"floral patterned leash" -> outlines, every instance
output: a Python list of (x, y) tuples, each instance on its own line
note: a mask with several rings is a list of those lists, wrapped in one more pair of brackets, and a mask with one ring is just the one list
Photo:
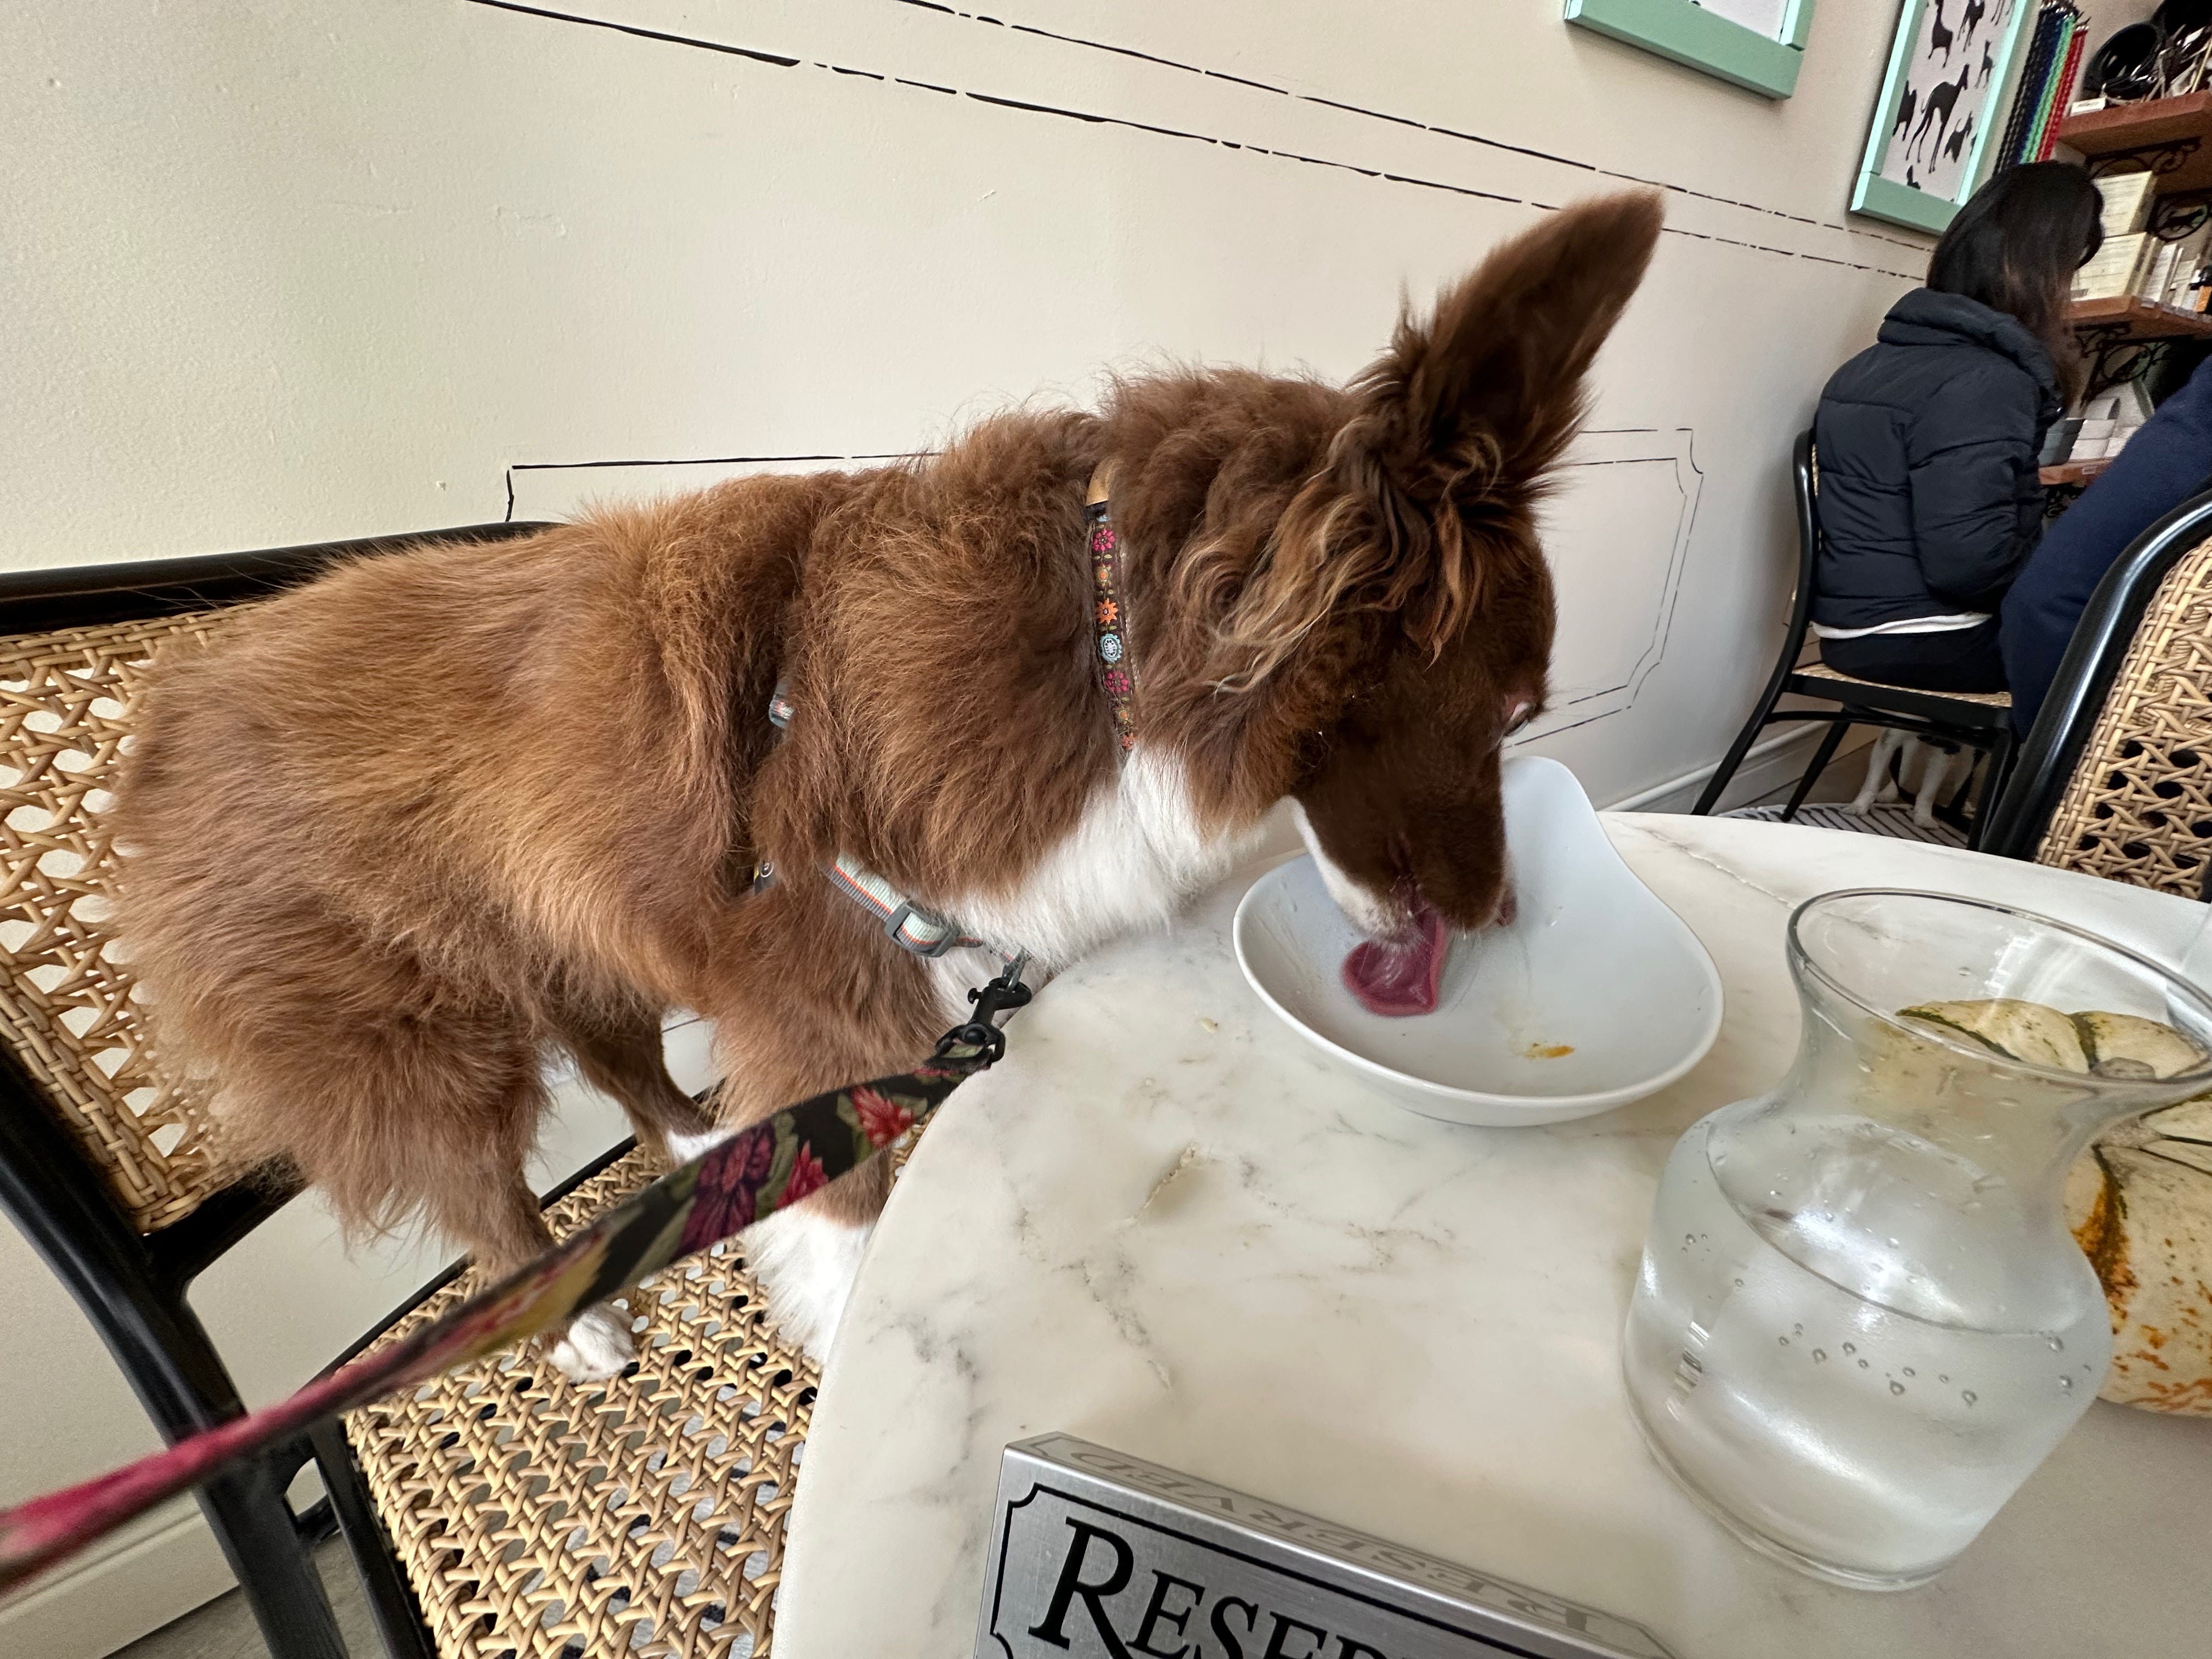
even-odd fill
[(228, 1422), (100, 1477), (0, 1511), (0, 1590), (17, 1584), (166, 1499), (296, 1437), (314, 1425), (551, 1328), (578, 1311), (625, 1291), (647, 1275), (731, 1237), (864, 1164), (927, 1119), (961, 1082), (1002, 1058), (1006, 1042), (996, 1018), (1027, 1004), (1032, 993), (1021, 981), (1026, 957), (1015, 957), (999, 977), (969, 994), (975, 1017), (941, 1037), (931, 1058), (911, 1071), (814, 1096), (738, 1133), (659, 1180), (506, 1280), (407, 1340), (374, 1350), (275, 1405)]

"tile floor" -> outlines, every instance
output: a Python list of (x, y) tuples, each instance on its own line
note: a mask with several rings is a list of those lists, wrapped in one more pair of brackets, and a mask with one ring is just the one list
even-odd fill
[[(267, 1651), (240, 1593), (234, 1590), (118, 1650), (111, 1659), (263, 1659)], [(334, 1537), (318, 1547), (315, 1554), (338, 1625), (352, 1659), (386, 1659), (386, 1651), (377, 1634), (343, 1541)]]

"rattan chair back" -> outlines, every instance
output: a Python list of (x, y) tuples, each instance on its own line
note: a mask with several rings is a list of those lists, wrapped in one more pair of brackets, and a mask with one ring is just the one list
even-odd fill
[(2212, 846), (2212, 493), (2187, 501), (2150, 526), (2113, 562), (2093, 594), (2023, 745), (2021, 761), (1996, 811), (1984, 849), (2194, 897), (2201, 893)]
[(2208, 855), (2212, 855), (2212, 538), (2198, 543), (2174, 564), (2158, 585), (2035, 853), (2037, 861), (2195, 898), (2203, 891)]
[(0, 638), (0, 1037), (40, 1085), (123, 1212), (144, 1233), (179, 1223), (227, 1182), (210, 1146), (205, 1101), (198, 1092), (166, 1079), (155, 1061), (130, 966), (113, 930), (116, 857), (106, 812), (153, 659), (163, 651), (196, 648), (220, 623), (221, 612), (205, 611)]

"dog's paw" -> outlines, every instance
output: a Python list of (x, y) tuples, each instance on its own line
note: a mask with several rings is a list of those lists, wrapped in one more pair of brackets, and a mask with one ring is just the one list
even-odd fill
[(551, 1363), (572, 1381), (584, 1383), (607, 1380), (622, 1371), (636, 1355), (629, 1322), (616, 1309), (602, 1304), (577, 1316), (561, 1340), (553, 1346), (549, 1354)]
[(718, 1127), (697, 1133), (671, 1133), (666, 1138), (672, 1160), (679, 1164), (688, 1163), (728, 1139), (736, 1132), (725, 1128)]
[(804, 1348), (819, 1364), (825, 1364), (873, 1226), (851, 1226), (828, 1217), (810, 1205), (773, 1213), (746, 1233), (744, 1255), (764, 1294), (770, 1318), (783, 1338)]

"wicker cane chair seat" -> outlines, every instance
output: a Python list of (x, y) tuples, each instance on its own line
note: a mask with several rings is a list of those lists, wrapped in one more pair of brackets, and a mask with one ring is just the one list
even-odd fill
[[(512, 1352), (352, 1414), (344, 1431), (440, 1655), (459, 1658), (623, 1655), (768, 1656), (786, 1516), (818, 1376), (811, 1359), (780, 1339), (739, 1255), (722, 1245), (649, 1281), (629, 1297), (641, 1362), (605, 1384), (574, 1385), (533, 1352)], [(209, 639), (228, 612), (206, 611), (0, 639), (0, 1038), (27, 1068), (121, 1210), (146, 1235), (185, 1219), (230, 1182), (203, 1097), (165, 1079), (150, 1049), (125, 948), (110, 927), (116, 852), (102, 817), (156, 652)], [(649, 1182), (654, 1172), (635, 1152), (578, 1187), (547, 1213), (556, 1232), (568, 1232)], [(463, 1273), (382, 1334), (389, 1340), (441, 1316), (476, 1288)]]
[(2212, 539), (2183, 555), (2160, 582), (2133, 635), (2133, 642), (2035, 853), (2036, 860), (2195, 898), (2200, 895), (2212, 846)]
[[(629, 1299), (641, 1361), (610, 1383), (576, 1385), (533, 1352), (510, 1352), (351, 1414), (345, 1429), (441, 1655), (533, 1659), (626, 1655), (766, 1659), (793, 1480), (819, 1378), (811, 1360), (776, 1336), (757, 1288), (727, 1245), (649, 1279)], [(556, 1233), (565, 1234), (648, 1182), (657, 1172), (634, 1152), (547, 1211)], [(395, 1339), (450, 1310), (477, 1288), (469, 1273), (422, 1305), (389, 1333)]]
[[(1838, 697), (1844, 696), (1844, 687), (1862, 686), (1876, 692), (1893, 692), (1897, 688), (1881, 683), (1868, 681), (1842, 672), (1823, 663), (1813, 662), (1797, 666), (1794, 672), (1797, 678), (1832, 682), (1837, 684)], [(1997, 708), (2008, 708), (2012, 702), (2009, 692), (1978, 693), (1947, 691), (1941, 694), (1945, 700)]]

